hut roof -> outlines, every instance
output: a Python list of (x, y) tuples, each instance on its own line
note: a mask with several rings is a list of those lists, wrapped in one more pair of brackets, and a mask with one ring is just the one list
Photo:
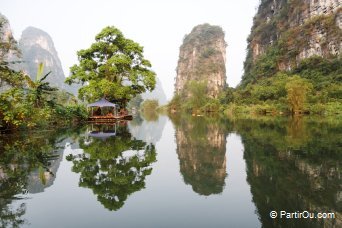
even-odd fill
[(115, 107), (119, 105), (112, 103), (108, 101), (104, 98), (100, 99), (100, 100), (93, 103), (87, 105), (87, 107)]

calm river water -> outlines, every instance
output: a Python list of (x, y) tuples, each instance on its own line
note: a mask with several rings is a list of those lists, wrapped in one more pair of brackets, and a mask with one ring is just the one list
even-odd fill
[[(8, 135), (0, 135), (0, 227), (149, 227), (333, 227), (342, 227), (342, 189), (341, 174), (342, 150), (342, 121), (299, 118), (226, 119), (217, 117), (165, 116), (150, 116), (146, 118), (136, 117), (133, 121), (107, 125), (88, 125), (72, 129), (65, 129)], [(279, 217), (286, 212), (334, 213), (335, 218), (317, 219), (300, 219)], [(277, 218), (273, 219), (269, 216), (271, 211), (277, 212)]]

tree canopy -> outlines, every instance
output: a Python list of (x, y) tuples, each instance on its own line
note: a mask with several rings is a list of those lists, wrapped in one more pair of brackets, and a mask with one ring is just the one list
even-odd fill
[(151, 64), (143, 55), (143, 47), (132, 40), (125, 38), (120, 30), (112, 26), (108, 26), (101, 31), (95, 38), (96, 42), (92, 44), (90, 48), (81, 50), (77, 52), (79, 63), (70, 68), (71, 76), (65, 81), (69, 84), (76, 83), (81, 83), (84, 85), (79, 91), (79, 98), (91, 102), (102, 97), (112, 100), (122, 99), (128, 101), (136, 95), (144, 92), (147, 90), (152, 91), (156, 85), (155, 74), (151, 69)]

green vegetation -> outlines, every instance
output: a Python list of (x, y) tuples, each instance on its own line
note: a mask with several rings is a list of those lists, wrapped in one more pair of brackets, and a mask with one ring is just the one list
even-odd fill
[(242, 85), (235, 89), (229, 87), (225, 88), (218, 99), (212, 99), (205, 96), (206, 92), (205, 83), (197, 82), (189, 82), (188, 89), (190, 96), (186, 99), (180, 94), (175, 95), (168, 105), (169, 112), (186, 112), (195, 114), (213, 112), (219, 112), (223, 110), (226, 114), (231, 115), (241, 114), (248, 115), (263, 115), (268, 114), (277, 115), (281, 114), (285, 115), (296, 114), (338, 115), (342, 114), (342, 82), (341, 78), (342, 72), (342, 59), (323, 59), (322, 57), (314, 56), (304, 60), (295, 68), (289, 71), (278, 71), (270, 77), (261, 77), (253, 83)]
[(341, 78), (342, 72), (342, 60), (338, 58), (332, 59), (323, 59), (322, 57), (314, 56), (313, 57), (305, 59), (294, 69), (287, 71), (278, 72), (270, 77), (263, 77), (254, 82), (238, 88), (233, 92), (233, 98), (231, 104), (238, 106), (243, 110), (234, 110), (238, 112), (253, 113), (272, 113), (276, 114), (283, 113), (292, 113), (297, 112), (323, 115), (338, 114), (342, 114), (342, 82)]
[(312, 89), (312, 84), (306, 80), (301, 78), (298, 76), (294, 76), (290, 78), (285, 87), (287, 91), (287, 99), (289, 104), (291, 108), (291, 112), (294, 113), (300, 113), (304, 108), (304, 104), (306, 100), (307, 95)]
[(157, 109), (159, 106), (159, 104), (157, 100), (150, 100), (148, 99), (144, 101), (141, 106), (141, 110), (145, 112), (148, 111), (157, 111)]
[[(3, 130), (12, 130), (21, 127), (27, 128), (40, 127), (46, 127), (50, 125), (63, 125), (78, 122), (83, 120), (87, 117), (87, 113), (85, 107), (77, 104), (77, 102), (72, 95), (62, 91), (58, 91), (58, 89), (50, 86), (45, 80), (48, 77), (49, 73), (42, 77), (41, 76), (42, 69), (37, 74), (36, 80), (32, 81), (29, 76), (5, 68), (3, 72), (10, 75), (12, 74), (16, 75), (20, 74), (22, 83), (10, 86), (6, 91), (0, 94), (0, 128)], [(43, 68), (42, 64), (39, 68)]]
[[(248, 41), (248, 50), (246, 59), (244, 63), (244, 74), (241, 83), (237, 89), (233, 91), (233, 96), (227, 95), (225, 103), (227, 112), (231, 114), (237, 113), (252, 114), (286, 114), (301, 113), (325, 115), (342, 114), (342, 78), (342, 61), (340, 56), (331, 54), (331, 46), (342, 34), (335, 21), (338, 11), (332, 14), (316, 16), (304, 21), (292, 21), (308, 6), (306, 2), (297, 0), (291, 1), (281, 0), (277, 4), (283, 6), (276, 10), (271, 9), (272, 2), (268, 0), (263, 0), (260, 4)], [(303, 50), (307, 50), (313, 37), (318, 36), (323, 33), (323, 38), (316, 40), (319, 45), (317, 52), (320, 56), (312, 56), (308, 58), (300, 55)]]
[[(190, 34), (186, 35), (185, 36), (183, 40), (183, 46), (198, 40), (202, 43), (207, 43), (210, 41), (215, 39), (215, 38), (224, 36), (224, 32), (220, 26), (214, 26), (206, 23), (206, 24), (199, 25), (193, 28), (193, 29)], [(206, 49), (204, 53), (207, 53), (207, 55), (210, 55), (215, 53), (215, 51), (210, 49)]]
[(44, 68), (43, 64), (39, 64), (37, 73), (34, 81), (22, 71), (16, 71), (12, 69), (13, 65), (17, 64), (19, 61), (8, 61), (10, 55), (14, 54), (19, 58), (21, 54), (13, 37), (6, 38), (5, 34), (3, 34), (3, 26), (8, 22), (3, 18), (0, 19), (0, 35), (1, 39), (0, 52), (0, 130), (13, 130), (19, 128), (24, 128), (45, 127), (53, 125), (64, 125), (78, 122), (83, 120), (88, 116), (84, 106), (77, 104), (77, 100), (70, 94), (50, 86), (46, 79), (50, 73), (43, 75)]
[[(176, 94), (168, 105), (169, 113), (186, 112), (195, 115), (200, 115), (210, 112), (219, 112), (223, 110), (228, 115), (283, 115), (306, 114), (331, 115), (342, 114), (342, 61), (341, 56), (332, 54), (338, 41), (342, 34), (336, 23), (337, 12), (327, 15), (316, 16), (306, 20), (300, 18), (301, 12), (308, 7), (306, 2), (297, 0), (291, 1), (282, 0), (277, 2), (275, 8), (271, 8), (275, 3), (270, 0), (262, 0), (255, 18), (251, 33), (248, 39), (248, 50), (244, 66), (244, 73), (241, 84), (235, 89), (227, 87), (222, 91), (218, 99), (212, 99), (206, 96), (208, 92), (204, 82), (198, 81), (189, 81), (182, 93)], [(208, 75), (218, 69), (213, 62), (208, 65), (202, 64), (194, 71), (196, 75), (190, 78), (205, 78), (209, 81)], [(200, 32), (194, 29), (194, 35), (190, 34), (184, 38), (184, 45), (196, 42), (193, 37)], [(319, 56), (312, 55), (304, 52), (312, 48), (312, 38), (320, 45), (314, 49)], [(213, 54), (213, 50), (203, 48), (201, 54), (204, 59)], [(218, 33), (209, 31), (197, 35), (201, 38)], [(311, 55), (308, 59), (305, 55)]]
[(191, 113), (194, 115), (199, 115), (204, 113), (215, 112), (219, 112), (220, 106), (219, 99), (210, 98), (207, 94), (207, 83), (204, 81), (194, 81), (192, 80), (186, 83), (185, 90), (182, 94), (176, 94), (173, 98), (168, 105), (169, 112), (186, 112)]
[[(94, 101), (102, 97), (105, 97), (110, 100), (119, 100), (125, 105), (130, 100), (147, 90), (152, 91), (155, 86), (155, 73), (150, 70), (151, 63), (143, 57), (143, 48), (138, 44), (131, 40), (125, 38), (121, 32), (115, 27), (105, 27), (96, 37), (96, 41), (89, 49), (81, 50), (77, 53), (80, 63), (71, 67), (71, 76), (65, 80), (70, 84), (79, 82), (88, 84), (79, 89), (79, 97), (88, 101)], [(50, 86), (46, 80), (51, 72), (43, 75), (43, 65), (39, 64), (37, 75), (35, 80), (31, 80), (29, 76), (20, 71), (18, 73), (10, 68), (11, 63), (7, 62), (9, 52), (15, 52), (19, 56), (18, 49), (14, 38), (0, 44), (0, 84), (1, 88), (0, 99), (0, 130), (15, 129), (19, 127), (29, 128), (38, 127), (46, 127), (50, 125), (60, 125), (78, 122), (86, 119), (88, 115), (85, 106), (81, 104), (70, 94)], [(141, 99), (137, 98), (136, 103), (141, 103)]]
[(143, 117), (148, 121), (154, 121), (158, 120), (158, 112), (159, 104), (157, 100), (152, 100), (146, 99), (142, 104), (140, 108), (140, 111)]
[(109, 100), (122, 100), (126, 103), (138, 94), (145, 92), (147, 90), (152, 91), (156, 85), (155, 73), (150, 70), (151, 66), (150, 62), (143, 57), (143, 47), (137, 43), (129, 39), (125, 38), (121, 31), (114, 27), (105, 27), (95, 38), (96, 42), (92, 44), (90, 48), (78, 51), (79, 64), (75, 65), (70, 68), (71, 76), (65, 81), (69, 84), (76, 83), (88, 83), (79, 90), (79, 98), (91, 102), (103, 97)]

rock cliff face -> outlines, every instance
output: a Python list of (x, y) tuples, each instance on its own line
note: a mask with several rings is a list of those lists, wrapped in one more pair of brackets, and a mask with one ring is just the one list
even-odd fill
[(243, 81), (250, 81), (253, 73), (253, 68), (259, 61), (267, 56), (270, 60), (275, 62), (275, 66), (276, 70), (289, 70), (299, 64), (301, 60), (316, 55), (326, 58), (333, 58), (342, 53), (342, 0), (262, 0), (258, 9), (248, 41), (248, 52), (245, 64), (245, 73)]
[(207, 81), (207, 95), (213, 98), (217, 98), (218, 94), (222, 91), (226, 83), (226, 71), (225, 67), (226, 55), (226, 44), (224, 38), (224, 33), (221, 27), (217, 26), (212, 26), (208, 24), (204, 24), (194, 27), (190, 34), (185, 36), (180, 50), (175, 87), (175, 93), (181, 94), (185, 97), (189, 96), (189, 95), (186, 89), (187, 83), (192, 80), (197, 81)]
[(51, 71), (51, 73), (47, 79), (47, 80), (52, 86), (56, 86), (60, 88), (64, 88), (64, 82), (65, 78), (64, 73), (62, 69), (61, 63), (51, 37), (45, 32), (37, 28), (31, 27), (27, 27), (22, 33), (21, 38), (19, 42), (19, 46), (22, 52), (22, 61), (23, 59), (22, 69), (34, 80), (37, 73), (38, 64), (42, 62), (44, 65), (44, 73)]
[(5, 61), (13, 55), (14, 55), (18, 52), (16, 50), (17, 46), (17, 43), (13, 37), (12, 31), (8, 20), (5, 16), (0, 13), (0, 46), (1, 44), (0, 53), (0, 59), (1, 61)]
[[(0, 60), (9, 62), (8, 66), (15, 71), (23, 71), (30, 76), (33, 81), (37, 73), (38, 64), (42, 62), (44, 65), (44, 73), (51, 72), (47, 80), (51, 85), (67, 91), (76, 95), (79, 86), (70, 86), (64, 83), (65, 78), (61, 63), (51, 37), (45, 32), (39, 29), (33, 27), (29, 27), (24, 30), (18, 45), (16, 40), (13, 37), (9, 22), (6, 17), (0, 14)], [(0, 81), (0, 92), (10, 87), (4, 82)]]
[[(13, 37), (12, 31), (8, 20), (4, 15), (0, 14), (0, 56), (1, 68), (11, 67), (12, 64), (8, 64), (3, 65), (3, 63), (9, 62), (18, 58), (17, 56), (19, 55), (17, 43), (15, 39)], [(8, 82), (5, 78), (1, 77), (0, 78), (0, 94), (10, 88), (10, 86)]]

